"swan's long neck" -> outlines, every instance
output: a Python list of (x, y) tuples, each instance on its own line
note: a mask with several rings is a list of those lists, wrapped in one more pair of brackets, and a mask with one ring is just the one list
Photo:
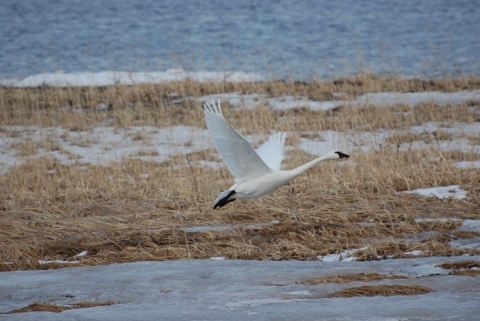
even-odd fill
[(338, 157), (336, 154), (332, 155), (333, 154), (328, 154), (313, 160), (298, 167), (289, 171), (289, 173), (291, 176), (290, 180), (293, 179), (302, 174), (311, 168), (319, 163), (330, 160), (338, 159)]

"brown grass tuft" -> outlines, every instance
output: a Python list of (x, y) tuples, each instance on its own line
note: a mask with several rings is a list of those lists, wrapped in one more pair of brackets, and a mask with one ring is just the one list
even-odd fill
[(375, 273), (359, 273), (355, 274), (339, 275), (322, 277), (294, 283), (298, 284), (311, 285), (331, 283), (340, 283), (340, 284), (358, 281), (364, 282), (377, 281), (388, 279), (405, 279), (410, 277), (403, 275), (386, 275)]
[(95, 307), (100, 306), (113, 305), (117, 303), (110, 301), (105, 301), (103, 302), (81, 302), (70, 305), (54, 305), (52, 304), (35, 302), (26, 307), (15, 309), (5, 313), (0, 314), (13, 314), (20, 313), (35, 312), (39, 311), (44, 312), (50, 312), (59, 313), (67, 310), (85, 308)]
[(329, 298), (349, 297), (366, 296), (370, 297), (377, 296), (383, 296), (406, 295), (413, 295), (426, 294), (434, 291), (428, 287), (417, 285), (402, 285), (396, 284), (394, 285), (388, 285), (366, 286), (354, 287), (332, 293), (327, 296)]
[(439, 265), (437, 265), (443, 269), (449, 269), (453, 270), (448, 274), (453, 275), (458, 275), (475, 276), (480, 274), (480, 261), (466, 260), (468, 261), (452, 262), (447, 262)]

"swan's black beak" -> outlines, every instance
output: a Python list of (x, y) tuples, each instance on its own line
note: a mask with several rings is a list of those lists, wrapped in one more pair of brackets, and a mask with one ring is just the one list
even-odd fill
[(338, 151), (334, 153), (338, 154), (340, 159), (346, 158), (350, 158), (350, 155), (342, 153), (343, 152)]

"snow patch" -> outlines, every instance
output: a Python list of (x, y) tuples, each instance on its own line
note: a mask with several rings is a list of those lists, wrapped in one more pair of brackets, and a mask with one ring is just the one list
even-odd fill
[(362, 247), (364, 248), (346, 250), (338, 254), (330, 254), (323, 256), (318, 256), (317, 258), (324, 262), (334, 262), (343, 261), (347, 262), (351, 261), (355, 261), (356, 257), (352, 256), (352, 254), (359, 250), (364, 250), (368, 248), (366, 247)]
[(458, 168), (465, 169), (480, 168), (480, 161), (461, 161), (459, 162), (454, 162), (453, 165)]
[(480, 220), (464, 220), (462, 226), (458, 226), (457, 230), (464, 231), (479, 232), (480, 234)]
[[(11, 167), (24, 163), (25, 159), (17, 155), (17, 150), (9, 149), (16, 142), (28, 140), (41, 147), (46, 140), (51, 145), (59, 145), (62, 152), (57, 150), (49, 151), (38, 147), (36, 155), (32, 156), (37, 158), (48, 155), (52, 156), (63, 164), (67, 165), (87, 163), (97, 165), (101, 164), (106, 165), (110, 162), (120, 162), (125, 157), (150, 161), (161, 162), (177, 154), (185, 154), (197, 151), (205, 150), (211, 147), (210, 136), (206, 129), (186, 126), (176, 126), (160, 128), (150, 127), (132, 127), (125, 129), (118, 129), (111, 127), (93, 127), (86, 131), (71, 131), (64, 128), (27, 126), (2, 126), (3, 131), (0, 135), (0, 168), (4, 173)], [(15, 138), (8, 133), (15, 132)], [(179, 164), (186, 167), (187, 162)]]
[(225, 304), (225, 307), (231, 308), (250, 307), (255, 307), (263, 305), (279, 304), (287, 302), (289, 302), (289, 300), (276, 299), (272, 298), (273, 299), (265, 299), (247, 300), (235, 302), (230, 302)]
[(292, 291), (290, 292), (283, 292), (283, 293), (295, 296), (310, 296), (313, 294), (309, 291)]
[(67, 264), (71, 264), (80, 263), (80, 261), (75, 261), (57, 260), (39, 260), (38, 262), (43, 265), (44, 264), (56, 263)]
[(480, 249), (480, 238), (476, 238), (472, 239), (459, 239), (449, 242), (450, 245), (456, 248), (461, 249), (471, 249), (475, 250)]
[(272, 109), (283, 110), (302, 107), (307, 107), (315, 111), (322, 110), (327, 110), (342, 106), (369, 105), (375, 105), (381, 107), (390, 107), (399, 104), (414, 106), (426, 103), (434, 103), (441, 106), (450, 105), (454, 105), (466, 102), (472, 100), (480, 100), (480, 90), (474, 91), (465, 91), (449, 93), (437, 92), (427, 92), (405, 93), (393, 92), (371, 93), (364, 94), (353, 100), (345, 100), (323, 101), (322, 102), (307, 100), (304, 96), (294, 100), (291, 96), (287, 96), (281, 101), (275, 101), (268, 103)]
[(180, 230), (191, 233), (195, 233), (215, 231), (225, 231), (230, 230), (241, 227), (241, 228), (250, 229), (259, 229), (266, 226), (279, 224), (279, 220), (274, 220), (268, 223), (252, 223), (232, 225), (223, 225), (215, 226), (209, 225), (201, 226), (183, 227), (179, 227)]
[(29, 76), (21, 80), (15, 79), (1, 80), (2, 85), (16, 87), (30, 87), (47, 86), (63, 87), (72, 86), (101, 86), (124, 85), (133, 85), (149, 83), (152, 84), (180, 81), (190, 79), (194, 81), (203, 82), (211, 81), (218, 82), (229, 82), (233, 83), (240, 82), (248, 82), (265, 81), (265, 77), (255, 73), (241, 72), (188, 72), (181, 69), (170, 69), (164, 72), (115, 72), (111, 71), (95, 72), (87, 72), (65, 73), (61, 72), (45, 73)]
[(400, 192), (403, 193), (416, 194), (429, 197), (433, 196), (438, 198), (443, 199), (451, 197), (458, 199), (462, 199), (466, 197), (467, 191), (460, 189), (458, 185), (453, 185), (449, 186), (418, 189), (409, 191)]
[(74, 256), (77, 257), (86, 256), (88, 254), (88, 250), (84, 250), (86, 251), (83, 251), (80, 253)]
[(418, 222), (440, 222), (457, 221), (463, 221), (463, 219), (453, 218), (418, 218), (413, 221)]
[(226, 102), (231, 106), (235, 108), (240, 108), (249, 110), (254, 108), (265, 101), (267, 95), (261, 94), (240, 94), (235, 92), (233, 93), (226, 93), (210, 95), (205, 96), (198, 98), (191, 98), (198, 102), (205, 103), (211, 103), (212, 101), (217, 102), (219, 99), (221, 103)]
[(416, 256), (417, 256), (423, 253), (423, 251), (419, 250), (415, 250), (411, 251), (408, 251), (403, 253), (406, 254)]

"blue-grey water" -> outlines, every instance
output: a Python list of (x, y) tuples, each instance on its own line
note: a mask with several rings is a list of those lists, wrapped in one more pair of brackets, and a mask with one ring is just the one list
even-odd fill
[(149, 0), (135, 1), (127, 0), (0, 0), (0, 79), (61, 70), (65, 72), (114, 70), (119, 71), (164, 71), (171, 68), (181, 68), (191, 71), (243, 71), (256, 72), (272, 78), (308, 79), (314, 76), (331, 77), (362, 72), (397, 74), (409, 76), (454, 76), (466, 74), (480, 74), (478, 59), (480, 51), (480, 1), (419, 0), (415, 1), (305, 0), (261, 0), (257, 1), (219, 0), (202, 1), (194, 0), (161, 1)]

